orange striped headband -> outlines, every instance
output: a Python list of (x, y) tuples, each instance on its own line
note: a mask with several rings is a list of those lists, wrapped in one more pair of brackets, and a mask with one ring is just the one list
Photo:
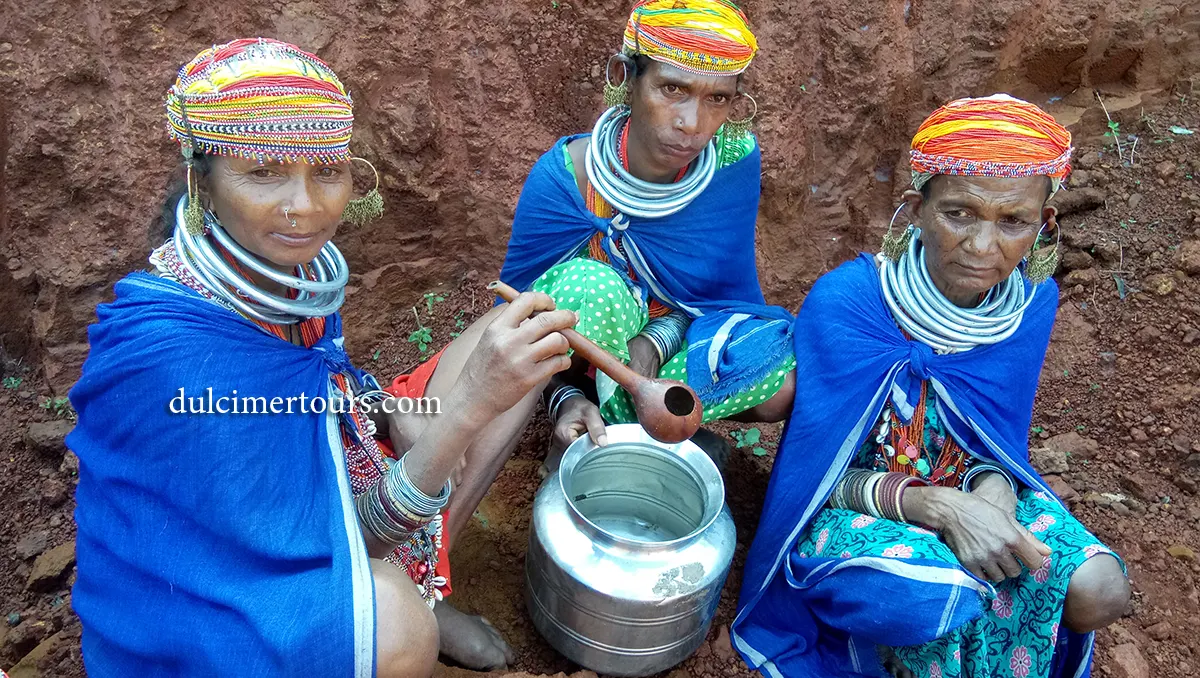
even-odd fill
[(922, 124), (912, 141), (910, 162), (913, 174), (913, 186), (919, 189), (935, 174), (1000, 177), (1049, 176), (1052, 181), (1052, 192), (1057, 189), (1070, 170), (1071, 134), (1050, 115), (1035, 105), (1004, 94), (998, 94), (987, 97), (957, 99), (934, 111)]

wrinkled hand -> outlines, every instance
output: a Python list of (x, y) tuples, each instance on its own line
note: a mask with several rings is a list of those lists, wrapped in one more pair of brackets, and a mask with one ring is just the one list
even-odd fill
[(467, 361), (452, 393), (454, 404), (470, 409), (477, 423), (489, 422), (514, 406), (534, 389), (540, 387), (553, 375), (570, 367), (571, 361), (567, 355), (568, 343), (560, 331), (574, 326), (578, 319), (574, 311), (556, 310), (553, 300), (544, 293), (523, 293), (500, 313), (483, 332), (478, 344)]
[(949, 488), (923, 487), (906, 490), (905, 497), (907, 514), (910, 494), (919, 499), (920, 509), (909, 515), (939, 532), (962, 566), (979, 578), (995, 582), (1022, 575), (1021, 562), (1032, 571), (1041, 568), (1045, 557), (1051, 553), (1051, 549), (1035, 537), (1012, 516), (988, 501), (972, 494)]
[(658, 353), (652, 341), (644, 336), (639, 335), (632, 338), (627, 344), (630, 355), (629, 367), (638, 374), (652, 379), (657, 378), (662, 367)]
[(559, 405), (557, 414), (558, 418), (554, 426), (551, 448), (552, 453), (559, 453), (585, 433), (589, 434), (593, 442), (598, 445), (607, 445), (607, 439), (604, 422), (596, 405), (582, 395), (577, 395), (569, 398)]
[(1018, 499), (1005, 477), (998, 473), (986, 473), (974, 480), (971, 494), (984, 500), (1003, 511), (1008, 515), (1015, 518)]

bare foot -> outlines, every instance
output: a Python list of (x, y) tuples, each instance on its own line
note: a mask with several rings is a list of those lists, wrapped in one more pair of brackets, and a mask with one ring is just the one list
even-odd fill
[(465, 668), (478, 671), (505, 669), (514, 659), (512, 651), (496, 629), (483, 617), (464, 614), (443, 601), (435, 605), (434, 612), (439, 628), (440, 653), (444, 659), (448, 659)]

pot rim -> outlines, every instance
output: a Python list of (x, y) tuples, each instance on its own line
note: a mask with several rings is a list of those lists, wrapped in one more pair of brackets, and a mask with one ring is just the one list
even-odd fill
[[(565, 451), (558, 470), (558, 485), (573, 515), (592, 530), (615, 543), (643, 548), (668, 548), (692, 541), (709, 529), (720, 517), (725, 504), (724, 480), (712, 459), (696, 444), (689, 439), (676, 444), (666, 444), (654, 439), (638, 423), (606, 425), (605, 430), (609, 444), (603, 447), (596, 445), (586, 433), (573, 441)], [(597, 451), (618, 445), (640, 444), (679, 461), (691, 472), (705, 494), (705, 512), (701, 524), (687, 534), (672, 540), (660, 541), (645, 541), (615, 534), (594, 523), (580, 511), (567, 490), (566, 479), (580, 463)]]

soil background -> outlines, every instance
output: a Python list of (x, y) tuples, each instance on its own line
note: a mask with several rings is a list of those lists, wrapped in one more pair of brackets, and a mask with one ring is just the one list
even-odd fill
[[(354, 358), (383, 378), (412, 367), (423, 355), (410, 333), (429, 326), (435, 348), (489, 305), (480, 286), (499, 270), (520, 185), (535, 160), (561, 135), (588, 130), (600, 110), (604, 59), (618, 46), (626, 0), (373, 1), (250, 1), (222, 6), (182, 0), (0, 3), (0, 377), (0, 616), (0, 667), (25, 659), (16, 675), (79, 675), (78, 624), (70, 611), (73, 457), (60, 443), (72, 416), (63, 400), (86, 354), (86, 328), (120, 276), (145, 266), (152, 225), (179, 161), (162, 122), (162, 96), (179, 66), (210, 43), (259, 34), (295, 42), (329, 61), (356, 97), (354, 150), (378, 166), (388, 213), (380, 223), (341, 232), (336, 239), (355, 273), (345, 309), (347, 342)], [(954, 97), (1006, 91), (1045, 106), (1074, 131), (1079, 151), (1072, 188), (1058, 199), (1065, 214), (1062, 304), (1030, 435), (1036, 459), (1088, 526), (1127, 557), (1136, 593), (1130, 616), (1099, 637), (1099, 675), (1191, 677), (1200, 665), (1199, 564), (1200, 384), (1200, 141), (1171, 127), (1200, 131), (1200, 2), (1107, 1), (817, 0), (769, 3), (745, 2), (762, 49), (743, 85), (759, 102), (758, 132), (764, 151), (758, 270), (770, 301), (795, 309), (816, 276), (877, 243), (908, 176), (905, 148), (912, 132), (929, 110)], [(453, 554), (457, 604), (492, 619), (519, 651), (515, 670), (544, 674), (577, 670), (537, 638), (519, 601), (528, 509), (548, 431), (539, 417)], [(691, 676), (736, 676), (747, 672), (727, 644), (742, 556), (753, 534), (779, 428), (761, 426), (766, 456), (739, 449), (727, 471), (730, 503), (739, 529), (739, 554), (708, 643), (679, 669)], [(1117, 127), (1122, 153), (1114, 146), (1097, 90)]]

